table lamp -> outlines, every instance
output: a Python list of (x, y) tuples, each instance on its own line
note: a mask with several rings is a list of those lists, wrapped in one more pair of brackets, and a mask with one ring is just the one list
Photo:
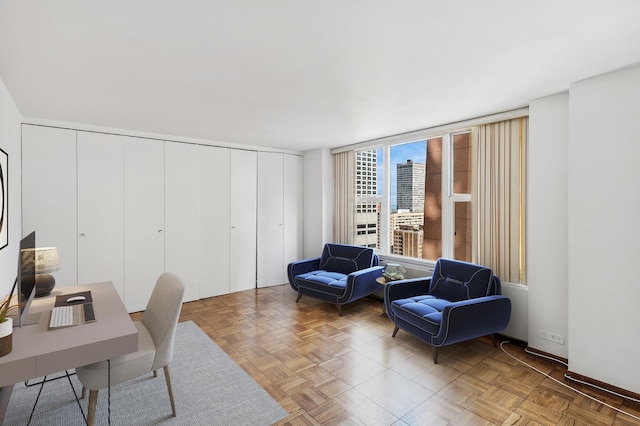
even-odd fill
[(21, 290), (24, 296), (28, 296), (35, 285), (36, 289), (35, 297), (41, 297), (49, 295), (55, 286), (55, 279), (50, 273), (60, 270), (57, 247), (41, 247), (43, 248), (28, 249), (24, 251), (22, 259), (22, 265), (23, 271), (27, 271), (21, 283)]

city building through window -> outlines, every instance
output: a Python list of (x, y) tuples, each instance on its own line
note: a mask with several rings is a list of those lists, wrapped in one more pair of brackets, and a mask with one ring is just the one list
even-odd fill
[[(471, 262), (471, 189), (471, 133), (467, 131), (446, 136), (453, 144), (447, 156), (453, 160), (448, 164), (443, 164), (443, 137), (411, 142), (390, 146), (386, 157), (384, 148), (356, 151), (356, 208), (355, 221), (356, 229), (355, 244), (377, 248), (383, 253), (422, 259), (433, 260), (443, 256), (443, 247), (450, 248), (448, 256)], [(446, 235), (447, 241), (443, 243), (443, 207), (446, 203), (451, 205), (444, 211), (451, 213), (451, 235)], [(443, 191), (443, 174), (452, 176), (453, 192)], [(383, 197), (389, 197), (388, 223), (382, 223)], [(384, 192), (383, 177), (385, 170), (389, 173), (389, 190)], [(389, 239), (381, 238), (382, 233), (387, 233)], [(382, 247), (383, 241), (388, 241), (388, 246)]]
[(484, 264), (492, 268), (505, 282), (526, 283), (525, 270), (526, 256), (524, 252), (525, 242), (526, 163), (528, 116), (519, 116), (503, 120), (404, 142), (396, 136), (389, 144), (353, 151), (356, 164), (353, 227), (355, 244), (376, 248), (379, 254), (431, 261), (443, 257)]

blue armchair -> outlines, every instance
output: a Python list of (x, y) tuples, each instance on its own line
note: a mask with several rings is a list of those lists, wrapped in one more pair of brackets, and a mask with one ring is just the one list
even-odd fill
[(432, 277), (409, 279), (389, 283), (385, 287), (385, 305), (388, 317), (396, 325), (392, 335), (394, 338), (400, 328), (421, 339), (433, 347), (433, 362), (438, 364), (438, 348), (444, 346), (483, 336), (490, 335), (495, 346), (494, 333), (504, 330), (509, 323), (511, 312), (511, 300), (501, 294), (501, 282), (489, 268), (465, 262), (445, 259), (438, 259)]
[(313, 258), (290, 263), (287, 270), (290, 285), (298, 294), (296, 304), (304, 294), (336, 304), (340, 317), (342, 314), (342, 305), (352, 302), (380, 290), (380, 286), (375, 280), (382, 275), (383, 267), (379, 265), (379, 258), (371, 248), (359, 246), (336, 244), (325, 244), (321, 257)]

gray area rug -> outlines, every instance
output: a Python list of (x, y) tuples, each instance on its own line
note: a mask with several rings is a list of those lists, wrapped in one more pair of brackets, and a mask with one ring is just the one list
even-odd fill
[[(287, 416), (287, 412), (275, 401), (194, 323), (190, 321), (178, 324), (173, 360), (170, 366), (173, 389), (176, 402), (177, 417), (173, 419), (163, 371), (159, 369), (157, 379), (150, 375), (113, 387), (111, 391), (111, 425), (147, 425), (156, 424), (179, 425), (270, 425)], [(83, 425), (84, 421), (68, 381), (64, 378), (46, 383), (31, 422), (32, 425)], [(26, 425), (40, 386), (26, 388), (23, 383), (15, 384), (3, 425)], [(107, 389), (100, 391), (96, 420), (96, 424), (107, 424)], [(77, 378), (72, 376), (72, 382), (79, 396), (82, 388)], [(83, 411), (87, 412), (88, 396), (82, 401)]]

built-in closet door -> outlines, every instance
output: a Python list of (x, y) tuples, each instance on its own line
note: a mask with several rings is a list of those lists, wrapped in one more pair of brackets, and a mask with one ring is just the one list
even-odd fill
[(124, 302), (129, 312), (144, 310), (159, 275), (164, 271), (164, 143), (160, 141), (133, 137), (124, 137), (124, 211), (125, 295)]
[(258, 212), (257, 221), (257, 287), (265, 287), (284, 284), (285, 280), (285, 274), (283, 269), (284, 257), (284, 186), (283, 153), (258, 152), (258, 201), (257, 208)]
[(78, 205), (78, 282), (85, 283), (112, 281), (121, 298), (124, 300), (124, 172), (123, 136), (79, 131), (77, 135)]
[(173, 273), (180, 277), (185, 285), (184, 301), (198, 300), (199, 296), (202, 262), (202, 250), (201, 245), (202, 235), (200, 198), (201, 194), (201, 186), (200, 157), (202, 153), (201, 145), (171, 142), (165, 142), (165, 271)]
[(229, 293), (230, 289), (230, 168), (230, 149), (217, 147), (201, 146), (200, 164), (201, 176), (201, 194), (202, 224), (201, 234), (202, 260), (201, 265), (200, 298), (204, 298)]
[(23, 236), (35, 230), (38, 247), (57, 247), (61, 269), (51, 274), (56, 278), (56, 286), (76, 285), (78, 281), (77, 276), (77, 207), (76, 184), (76, 131), (31, 125), (22, 125), (22, 230)]
[(256, 287), (256, 246), (257, 166), (257, 152), (232, 149), (231, 153), (230, 170), (231, 179), (230, 214), (231, 233), (230, 246), (230, 293), (249, 289)]
[(283, 202), (284, 206), (283, 212), (284, 218), (284, 258), (282, 267), (284, 275), (285, 283), (288, 279), (286, 273), (286, 268), (289, 263), (303, 258), (303, 193), (303, 156), (284, 154), (284, 198)]

